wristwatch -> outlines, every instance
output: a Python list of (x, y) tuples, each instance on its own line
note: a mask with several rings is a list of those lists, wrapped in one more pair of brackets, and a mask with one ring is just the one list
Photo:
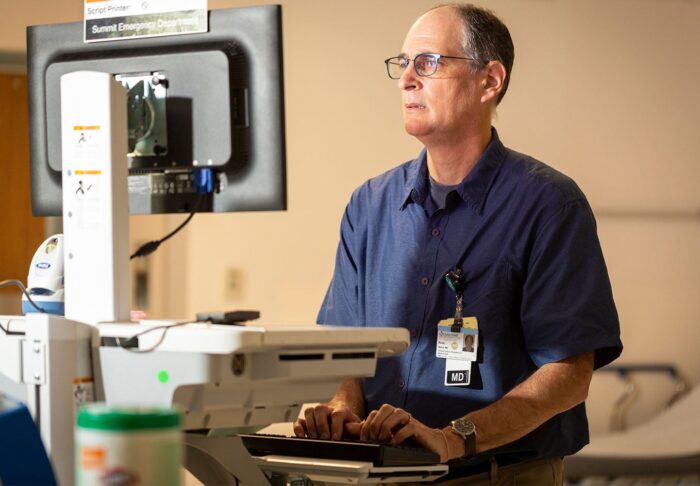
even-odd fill
[(464, 458), (468, 458), (474, 456), (476, 453), (476, 431), (475, 424), (470, 420), (464, 417), (462, 417), (455, 420), (451, 421), (451, 431), (458, 435), (464, 440), (465, 450)]

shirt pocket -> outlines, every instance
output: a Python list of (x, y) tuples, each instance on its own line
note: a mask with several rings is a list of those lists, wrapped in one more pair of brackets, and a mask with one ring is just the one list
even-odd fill
[(469, 294), (469, 280), (465, 293), (463, 315), (477, 317), (479, 329), (479, 347), (477, 357), (477, 362), (483, 362), (483, 351), (489, 352), (497, 349), (512, 356), (520, 350), (524, 350), (524, 340), (522, 328), (520, 324), (520, 303), (522, 299), (522, 286), (519, 273), (512, 264), (504, 258), (491, 267), (490, 271), (481, 273), (482, 281), (475, 281), (473, 284), (478, 290)]

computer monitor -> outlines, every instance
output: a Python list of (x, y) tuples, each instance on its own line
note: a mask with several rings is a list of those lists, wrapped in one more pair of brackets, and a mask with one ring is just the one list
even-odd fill
[[(30, 164), (32, 203), (34, 215), (61, 215), (61, 123), (60, 76), (73, 71), (97, 71), (112, 73), (128, 90), (129, 152), (124, 159), (129, 165), (129, 212), (138, 214), (275, 210), (286, 209), (286, 159), (285, 152), (281, 6), (274, 5), (209, 11), (209, 28), (207, 33), (83, 43), (83, 23), (30, 26), (27, 30), (30, 138)], [(192, 186), (202, 173), (212, 177), (214, 192), (201, 197)]]

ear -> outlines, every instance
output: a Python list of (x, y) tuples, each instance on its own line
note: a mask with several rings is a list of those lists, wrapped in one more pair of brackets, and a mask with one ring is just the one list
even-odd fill
[(503, 89), (507, 74), (504, 65), (499, 61), (490, 61), (484, 69), (484, 77), (482, 81), (482, 92), (481, 101), (482, 103), (495, 102), (497, 99), (499, 94)]

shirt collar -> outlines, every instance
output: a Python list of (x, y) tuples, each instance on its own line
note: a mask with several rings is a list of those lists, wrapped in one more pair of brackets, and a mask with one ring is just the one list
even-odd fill
[[(485, 201), (506, 152), (505, 148), (501, 142), (496, 129), (492, 127), (492, 139), (477, 162), (464, 179), (455, 189), (458, 195), (478, 214), (482, 213)], [(419, 156), (409, 165), (405, 186), (404, 196), (400, 209), (402, 210), (411, 202), (423, 205), (429, 195), (429, 186), (427, 164), (427, 152), (424, 147)]]
[(410, 163), (407, 172), (407, 176), (405, 184), (404, 197), (400, 209), (403, 210), (410, 201), (422, 205), (429, 194), (429, 186), (427, 166), (427, 150), (424, 148), (416, 159)]

